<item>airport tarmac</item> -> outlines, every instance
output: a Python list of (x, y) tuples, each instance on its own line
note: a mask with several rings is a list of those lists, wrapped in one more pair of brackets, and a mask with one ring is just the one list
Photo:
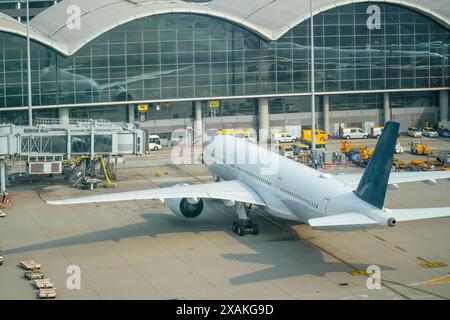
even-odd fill
[[(260, 225), (260, 234), (240, 237), (231, 231), (231, 223), (236, 218), (232, 210), (223, 207), (220, 201), (207, 201), (207, 210), (195, 219), (181, 219), (171, 213), (167, 206), (157, 201), (120, 202), (71, 206), (49, 206), (43, 200), (67, 198), (102, 193), (128, 191), (167, 186), (182, 182), (191, 183), (209, 182), (213, 180), (203, 165), (170, 165), (169, 150), (129, 159), (118, 170), (117, 188), (108, 190), (101, 188), (91, 191), (68, 188), (60, 179), (44, 180), (28, 185), (22, 185), (9, 189), (14, 206), (4, 210), (8, 216), (0, 219), (0, 244), (4, 249), (4, 265), (0, 267), (0, 299), (36, 299), (36, 291), (23, 276), (23, 270), (18, 267), (19, 261), (33, 259), (42, 264), (42, 272), (55, 283), (59, 299), (354, 299), (450, 299), (450, 219), (437, 219), (400, 223), (394, 228), (338, 232), (315, 230), (306, 225), (300, 225), (270, 218), (260, 209), (254, 210), (252, 218)], [(399, 190), (388, 190), (386, 208), (401, 208), (450, 206), (450, 181), (445, 180), (431, 186), (421, 183), (402, 184)], [(382, 289), (368, 289), (365, 271), (370, 264), (381, 267)], [(81, 289), (69, 289), (66, 284), (68, 277), (67, 268), (72, 265), (79, 266), (81, 271)], [(439, 149), (450, 150), (450, 141), (436, 139), (430, 142)], [(356, 172), (362, 169), (329, 169), (332, 172)], [(163, 174), (157, 177), (157, 171)]]

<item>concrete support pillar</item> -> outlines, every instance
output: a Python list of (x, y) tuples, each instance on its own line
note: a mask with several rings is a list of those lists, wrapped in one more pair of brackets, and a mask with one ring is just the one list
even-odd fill
[(449, 119), (448, 117), (449, 107), (449, 93), (447, 90), (443, 90), (441, 91), (440, 92), (440, 113), (439, 118), (440, 122), (446, 123)]
[(194, 123), (194, 143), (197, 144), (203, 144), (203, 130), (202, 109), (202, 103), (201, 101), (197, 101), (195, 102)]
[(385, 123), (391, 120), (391, 114), (390, 101), (390, 97), (389, 93), (385, 92), (383, 96), (384, 104), (384, 121)]
[(70, 123), (69, 112), (69, 108), (60, 108), (59, 110), (58, 108), (60, 124), (63, 125), (69, 125)]
[(6, 190), (6, 162), (4, 161), (0, 161), (0, 181), (1, 179), (0, 187), (0, 191), (2, 195)]
[(135, 106), (133, 105), (128, 105), (128, 123), (133, 124), (135, 121)]
[(324, 95), (323, 98), (323, 104), (324, 102), (323, 109), (323, 119), (324, 121), (323, 126), (323, 130), (328, 133), (330, 133), (330, 112), (329, 97), (328, 95)]
[(261, 144), (265, 144), (268, 142), (270, 131), (269, 107), (269, 102), (268, 98), (259, 98), (258, 101), (258, 121), (259, 139), (259, 143)]

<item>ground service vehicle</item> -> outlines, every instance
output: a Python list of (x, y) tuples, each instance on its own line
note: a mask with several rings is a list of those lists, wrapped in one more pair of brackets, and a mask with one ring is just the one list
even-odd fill
[(381, 136), (382, 132), (384, 128), (385, 127), (380, 126), (376, 126), (371, 128), (371, 137), (374, 138), (379, 139)]
[(343, 128), (340, 133), (341, 138), (348, 139), (346, 140), (353, 139), (367, 139), (369, 136), (368, 132), (362, 129), (363, 128), (359, 128), (353, 127), (355, 128)]
[(288, 158), (294, 158), (294, 152), (292, 147), (291, 146), (287, 146), (281, 145), (279, 147), (279, 151), (280, 155), (282, 155)]
[(149, 135), (148, 140), (148, 150), (155, 151), (161, 150), (162, 148), (162, 146), (160, 138), (158, 135)]
[[(327, 141), (329, 138), (329, 136), (325, 131), (321, 130), (315, 130), (315, 137), (316, 141)], [(302, 130), (301, 133), (301, 139), (304, 140), (311, 140), (311, 138), (312, 130)]]
[(250, 142), (255, 143), (257, 142), (257, 138), (255, 133), (253, 129), (222, 129), (224, 130), (219, 130), (216, 135), (223, 135), (227, 136), (227, 135), (235, 137), (244, 139)]
[(407, 131), (407, 135), (408, 135), (412, 137), (418, 138), (422, 137), (422, 133), (418, 128), (414, 126), (410, 126)]
[(437, 138), (439, 135), (437, 131), (434, 128), (430, 127), (424, 127), (422, 133), (422, 135), (428, 137), (433, 138)]
[(410, 146), (411, 148), (411, 153), (419, 155), (428, 155), (430, 154), (430, 150), (428, 146), (421, 142), (415, 141), (416, 142), (411, 142)]
[(276, 133), (272, 133), (271, 140), (273, 142), (285, 143), (290, 142), (294, 142), (296, 141), (296, 137), (295, 137), (290, 134), (286, 132), (274, 132)]
[(439, 135), (439, 136), (444, 137), (450, 137), (450, 130), (446, 128), (442, 127), (438, 129), (437, 130), (437, 131)]
[(396, 154), (400, 154), (404, 152), (404, 148), (401, 146), (399, 141), (397, 139), (397, 142), (395, 146), (395, 152)]

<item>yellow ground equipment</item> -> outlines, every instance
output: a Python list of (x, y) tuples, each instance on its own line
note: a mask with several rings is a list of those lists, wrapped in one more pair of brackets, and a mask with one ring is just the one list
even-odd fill
[(374, 149), (367, 146), (360, 145), (360, 144), (356, 145), (352, 145), (347, 141), (343, 140), (342, 142), (341, 140), (341, 147), (340, 151), (345, 154), (355, 153), (359, 153), (361, 159), (368, 159), (372, 156)]
[(101, 172), (104, 178), (106, 187), (116, 187), (112, 181), (115, 176), (113, 165), (106, 161), (102, 155), (95, 155), (92, 160), (90, 156), (84, 155), (80, 155), (65, 164), (66, 166), (64, 170), (69, 182), (74, 186), (78, 186), (84, 188), (86, 184), (92, 184), (99, 180), (94, 178), (97, 172)]
[(417, 160), (413, 160), (410, 165), (411, 169), (416, 169), (416, 171), (420, 170), (421, 171), (443, 171), (447, 169), (438, 161), (432, 160), (425, 161)]
[[(324, 141), (317, 139), (315, 140), (316, 149), (325, 149), (326, 147), (325, 141)], [(311, 148), (312, 145), (311, 136), (309, 138), (307, 137), (303, 137), (301, 138), (301, 142), (307, 145)], [(316, 137), (317, 138), (317, 134)]]
[(430, 150), (428, 146), (422, 142), (416, 141), (410, 143), (410, 147), (411, 153), (419, 155), (428, 155), (430, 154)]
[(405, 168), (405, 162), (399, 159), (394, 157), (393, 160), (393, 166), (396, 167)]
[(341, 140), (341, 146), (340, 151), (345, 154), (349, 153), (351, 150), (350, 143), (347, 141), (343, 140), (342, 142)]
[[(315, 137), (317, 141), (327, 141), (329, 138), (328, 134), (324, 131), (320, 130), (315, 130)], [(311, 141), (312, 131), (313, 130), (302, 130), (301, 133), (301, 139), (305, 140), (306, 141)]]

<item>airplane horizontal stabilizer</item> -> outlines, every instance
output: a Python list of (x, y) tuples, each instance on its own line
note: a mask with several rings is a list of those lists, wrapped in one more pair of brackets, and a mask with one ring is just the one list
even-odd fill
[(341, 214), (310, 219), (309, 218), (308, 223), (313, 227), (333, 227), (346, 226), (367, 225), (374, 225), (379, 224), (377, 221), (373, 220), (366, 216), (362, 214), (358, 213), (345, 213)]
[(394, 217), (397, 221), (408, 221), (435, 218), (450, 217), (450, 207), (438, 207), (436, 208), (425, 208), (403, 209), (395, 209), (391, 210)]

